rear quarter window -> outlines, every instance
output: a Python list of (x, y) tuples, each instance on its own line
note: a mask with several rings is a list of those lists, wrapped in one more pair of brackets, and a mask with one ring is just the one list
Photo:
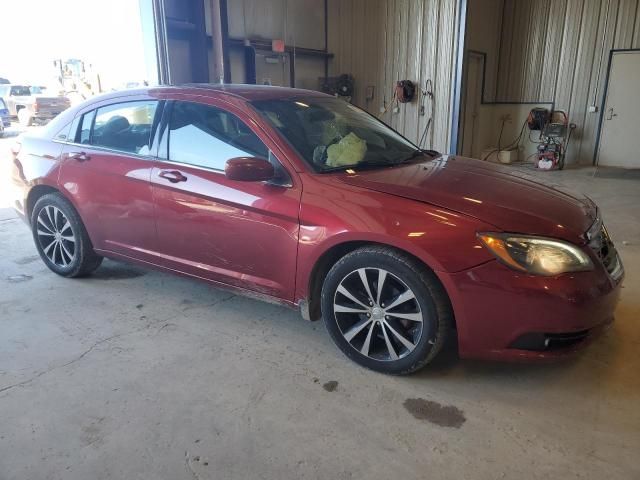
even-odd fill
[(66, 142), (74, 142), (75, 140), (76, 134), (81, 117), (77, 115), (73, 120), (65, 125), (55, 134), (54, 139), (59, 141)]
[[(70, 125), (76, 115), (76, 109), (67, 109), (57, 116), (43, 127), (40, 129), (31, 132), (30, 135), (34, 134), (38, 131), (37, 135), (46, 138), (63, 141), (72, 141), (72, 138), (58, 138), (58, 136), (61, 132), (65, 131), (66, 127)], [(69, 133), (68, 128), (65, 136), (74, 135)]]

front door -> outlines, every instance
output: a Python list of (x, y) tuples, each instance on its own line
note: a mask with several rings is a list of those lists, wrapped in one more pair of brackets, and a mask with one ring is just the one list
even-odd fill
[[(301, 189), (297, 179), (284, 169), (273, 153), (277, 148), (254, 124), (252, 129), (240, 117), (241, 113), (227, 106), (208, 99), (209, 104), (177, 101), (173, 103), (163, 137), (161, 150), (167, 146), (164, 160), (159, 159), (151, 175), (157, 215), (158, 249), (164, 265), (193, 275), (288, 300), (293, 299), (299, 226), (298, 217)], [(281, 173), (279, 183), (233, 181), (226, 178), (224, 169), (227, 159), (247, 156), (268, 158)]]
[(80, 127), (74, 132), (71, 141), (64, 147), (62, 155), (61, 186), (73, 200), (86, 227), (95, 248), (107, 252), (112, 252), (145, 260), (152, 258), (143, 253), (154, 249), (156, 237), (152, 192), (149, 180), (153, 163), (150, 153), (151, 136), (158, 103), (155, 99), (115, 103), (85, 112), (76, 120)]
[(638, 126), (640, 122), (640, 96), (638, 92), (638, 78), (640, 78), (640, 52), (618, 52), (613, 54), (607, 94), (605, 105), (598, 160), (598, 165), (629, 168), (640, 168), (640, 135), (638, 135)]

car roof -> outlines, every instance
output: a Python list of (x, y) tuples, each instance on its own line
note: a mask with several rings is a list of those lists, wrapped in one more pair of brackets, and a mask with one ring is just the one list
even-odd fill
[(111, 92), (100, 96), (100, 99), (116, 98), (122, 96), (127, 96), (139, 94), (145, 94), (152, 95), (155, 93), (166, 93), (170, 92), (186, 94), (190, 93), (208, 96), (232, 96), (240, 98), (246, 101), (280, 99), (286, 99), (302, 97), (331, 97), (328, 95), (317, 91), (264, 85), (228, 84), (213, 84), (195, 84), (172, 85), (167, 86), (165, 85), (142, 88), (120, 90), (116, 92)]
[(284, 87), (265, 85), (231, 84), (188, 84), (183, 87), (222, 93), (230, 94), (244, 99), (248, 101), (270, 99), (283, 99), (303, 96), (307, 97), (314, 96), (322, 97), (327, 95), (317, 91)]

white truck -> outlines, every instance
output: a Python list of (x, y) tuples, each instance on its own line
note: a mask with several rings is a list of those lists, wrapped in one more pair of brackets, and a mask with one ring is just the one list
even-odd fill
[(44, 92), (44, 87), (9, 84), (0, 84), (0, 98), (2, 98), (10, 114), (13, 118), (17, 118), (21, 125), (28, 126), (35, 123), (40, 124), (45, 124), (71, 105), (69, 101), (65, 96), (47, 96)]

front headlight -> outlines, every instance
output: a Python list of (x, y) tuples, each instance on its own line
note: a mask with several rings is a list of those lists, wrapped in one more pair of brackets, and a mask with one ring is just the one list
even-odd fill
[(590, 270), (594, 268), (589, 256), (577, 247), (569, 243), (563, 241), (539, 237), (532, 237), (513, 234), (491, 233), (481, 233), (477, 235), (482, 242), (498, 259), (511, 268), (534, 275), (553, 276), (563, 273)]

